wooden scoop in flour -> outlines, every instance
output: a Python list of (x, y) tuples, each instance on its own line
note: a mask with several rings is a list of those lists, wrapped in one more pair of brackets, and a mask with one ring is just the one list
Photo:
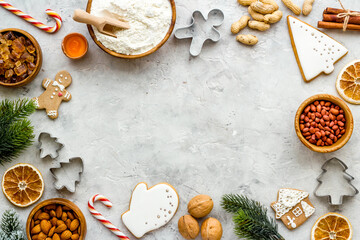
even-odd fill
[(114, 27), (126, 29), (129, 29), (130, 27), (129, 23), (112, 18), (106, 17), (98, 17), (90, 14), (82, 10), (78, 9), (77, 8), (74, 12), (73, 19), (78, 22), (83, 23), (90, 24), (96, 27), (100, 33), (102, 33), (116, 38), (116, 35), (114, 35), (113, 30)]

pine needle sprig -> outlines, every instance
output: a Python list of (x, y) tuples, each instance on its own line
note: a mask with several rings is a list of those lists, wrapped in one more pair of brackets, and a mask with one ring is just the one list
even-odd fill
[(30, 121), (26, 118), (34, 112), (36, 108), (35, 104), (32, 100), (22, 99), (11, 101), (6, 99), (6, 100), (1, 101), (0, 106), (0, 164), (12, 161), (16, 157), (26, 148), (30, 146), (34, 137), (33, 132), (33, 128)]
[(17, 213), (12, 209), (11, 210), (7, 210), (3, 213), (0, 226), (1, 227), (0, 234), (0, 240), (25, 240), (25, 237), (24, 232), (20, 224), (19, 218)]
[(221, 205), (227, 212), (234, 214), (233, 219), (235, 226), (235, 234), (240, 238), (255, 240), (285, 240), (278, 232), (277, 224), (274, 219), (267, 216), (267, 209), (260, 203), (249, 198), (245, 196), (236, 194), (228, 194), (223, 196), (222, 200)]

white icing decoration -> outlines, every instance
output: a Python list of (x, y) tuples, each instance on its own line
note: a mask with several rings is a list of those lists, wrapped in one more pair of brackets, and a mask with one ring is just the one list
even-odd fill
[(37, 109), (38, 108), (40, 107), (39, 102), (37, 97), (35, 98), (33, 98), (33, 100)]
[(284, 188), (279, 190), (278, 199), (278, 201), (271, 207), (275, 210), (276, 214), (276, 219), (280, 218), (288, 212), (299, 203), (304, 199), (310, 195), (306, 192), (298, 190)]
[(62, 73), (61, 75), (60, 73), (60, 77), (63, 77)]
[[(348, 51), (346, 48), (336, 41), (323, 33), (317, 29), (299, 20), (295, 17), (289, 16), (288, 19), (289, 25), (293, 39), (295, 45), (298, 58), (299, 65), (301, 65), (302, 71), (307, 82), (313, 79), (323, 72), (329, 75), (334, 69), (334, 63), (344, 56)], [(330, 53), (332, 54), (332, 58), (329, 57)], [(332, 46), (327, 48), (326, 46)]]
[(52, 99), (55, 97), (53, 96), (49, 97)]
[(49, 83), (50, 85), (51, 80), (47, 79), (44, 85), (46, 87), (48, 87)]
[(304, 213), (303, 212), (300, 207), (296, 207), (293, 211), (292, 209), (292, 212), (295, 216), (296, 217), (302, 216), (300, 215)]
[[(178, 196), (176, 192), (170, 185), (166, 184), (158, 184), (148, 190), (146, 183), (141, 183), (136, 186), (133, 192), (130, 204), (130, 209), (122, 215), (122, 220), (124, 224), (135, 237), (140, 238), (145, 234), (150, 231), (154, 230), (163, 226), (172, 219), (176, 212), (178, 207), (179, 201)], [(171, 202), (172, 206), (169, 206), (169, 199), (166, 199), (168, 195), (172, 196)], [(169, 211), (169, 215), (164, 215), (163, 212), (167, 210)]]
[(55, 88), (55, 91), (58, 91), (58, 88)]
[(64, 97), (67, 98), (71, 97), (70, 96), (70, 95), (67, 91)]
[(55, 97), (56, 93), (55, 92), (52, 93)]
[(296, 218), (290, 218), (288, 215), (287, 218), (289, 221), (288, 225), (291, 225), (292, 228), (296, 228), (297, 226), (295, 222), (294, 223), (295, 219)]
[(57, 114), (57, 111), (55, 110), (51, 110), (53, 111), (50, 111), (46, 114), (49, 116), (54, 116), (54, 118)]
[(304, 211), (305, 215), (306, 218), (310, 217), (315, 211), (315, 208), (311, 206), (306, 202), (305, 201), (301, 201), (301, 205)]
[(61, 92), (62, 91), (66, 88), (64, 86), (60, 84), (56, 81), (54, 81), (52, 85), (52, 86), (56, 86), (60, 88)]

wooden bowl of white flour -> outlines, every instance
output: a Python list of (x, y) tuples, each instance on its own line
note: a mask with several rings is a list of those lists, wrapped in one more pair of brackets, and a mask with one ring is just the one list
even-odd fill
[(116, 57), (130, 59), (140, 58), (153, 53), (159, 49), (169, 38), (174, 28), (176, 20), (176, 8), (174, 0), (88, 0), (86, 11), (94, 15), (101, 16), (114, 17), (128, 21), (130, 25), (130, 29), (114, 29), (114, 33), (117, 37), (116, 38), (100, 33), (94, 26), (87, 25), (90, 34), (95, 43), (103, 50), (109, 54)]

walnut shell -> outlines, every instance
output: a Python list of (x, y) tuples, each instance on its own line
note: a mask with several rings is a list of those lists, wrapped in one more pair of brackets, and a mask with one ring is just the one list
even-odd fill
[(221, 223), (216, 219), (210, 217), (204, 221), (201, 227), (201, 235), (203, 240), (220, 240), (222, 236), (223, 232)]
[(196, 219), (189, 215), (185, 215), (180, 218), (178, 222), (178, 228), (181, 235), (186, 239), (195, 239), (198, 235), (200, 231), (200, 228), (198, 223)]
[(214, 203), (210, 196), (206, 195), (198, 195), (193, 198), (192, 198), (188, 204), (188, 211), (192, 216), (196, 218), (200, 218), (204, 217), (210, 213), (212, 211)]

